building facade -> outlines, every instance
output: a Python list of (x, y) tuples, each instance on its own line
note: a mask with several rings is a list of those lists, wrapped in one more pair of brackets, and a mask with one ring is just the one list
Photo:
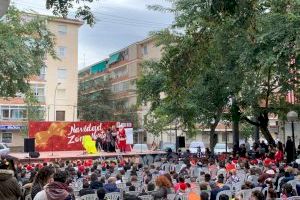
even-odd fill
[(143, 130), (143, 126), (144, 116), (147, 112), (147, 108), (143, 106), (136, 108), (137, 101), (136, 82), (142, 74), (142, 62), (150, 59), (159, 60), (161, 55), (161, 49), (155, 46), (153, 39), (149, 38), (144, 40), (137, 42), (111, 54), (108, 58), (87, 67), (79, 71), (79, 95), (87, 95), (91, 97), (97, 93), (102, 91), (103, 87), (101, 83), (105, 80), (108, 84), (111, 92), (111, 99), (115, 117), (114, 120), (123, 119), (119, 117), (124, 109), (130, 112), (129, 117), (122, 120), (127, 120), (128, 122), (132, 122), (135, 115), (139, 124), (137, 130), (135, 130), (134, 139), (135, 142), (139, 141), (143, 142), (147, 142), (146, 134)]
[[(30, 83), (33, 92), (40, 104), (40, 108), (41, 120), (50, 121), (77, 121), (77, 94), (78, 90), (77, 86), (78, 64), (78, 30), (83, 23), (77, 20), (58, 18), (52, 18), (46, 21), (49, 29), (55, 36), (55, 40), (58, 59), (54, 59), (50, 56), (45, 57), (45, 67), (42, 68), (39, 76), (33, 77), (31, 78)], [(5, 142), (12, 148), (22, 147), (24, 144), (24, 137), (27, 137), (26, 130), (28, 119), (28, 106), (25, 101), (24, 95), (20, 95), (15, 98), (0, 99), (0, 108), (1, 112), (0, 119), (0, 136), (1, 142)]]

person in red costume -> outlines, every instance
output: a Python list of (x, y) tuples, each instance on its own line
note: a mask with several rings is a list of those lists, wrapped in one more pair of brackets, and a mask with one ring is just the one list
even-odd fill
[(120, 152), (125, 152), (126, 146), (126, 133), (124, 127), (120, 126), (119, 129), (118, 139), (119, 143), (118, 145), (120, 150)]

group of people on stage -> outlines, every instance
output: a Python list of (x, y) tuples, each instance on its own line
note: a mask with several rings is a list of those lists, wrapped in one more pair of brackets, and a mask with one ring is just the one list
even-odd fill
[(113, 127), (107, 129), (102, 132), (101, 136), (96, 139), (96, 147), (98, 151), (101, 151), (102, 150), (106, 152), (116, 152), (116, 149), (119, 149), (121, 153), (122, 152), (125, 152), (126, 148), (126, 133), (124, 127), (120, 126), (118, 130), (116, 127), (117, 126), (111, 126)]

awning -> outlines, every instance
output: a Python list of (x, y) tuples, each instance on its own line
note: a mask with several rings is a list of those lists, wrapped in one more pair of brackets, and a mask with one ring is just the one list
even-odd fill
[(108, 64), (110, 65), (111, 64), (118, 62), (120, 59), (120, 53), (115, 53), (117, 54), (114, 54), (110, 56)]
[(90, 73), (93, 74), (101, 72), (105, 70), (106, 68), (106, 61), (102, 61), (104, 62), (99, 62), (101, 63), (96, 64), (90, 68)]

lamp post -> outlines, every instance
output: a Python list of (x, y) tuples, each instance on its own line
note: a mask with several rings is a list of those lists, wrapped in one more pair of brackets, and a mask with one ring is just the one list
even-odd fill
[(295, 144), (295, 140), (294, 125), (294, 121), (297, 121), (298, 119), (298, 113), (294, 111), (291, 111), (287, 113), (287, 119), (290, 123), (291, 122), (292, 135), (293, 143), (293, 158), (296, 159), (296, 154), (295, 149), (296, 151)]
[(227, 129), (229, 125), (230, 122), (226, 120), (224, 120), (225, 130), (225, 137), (226, 141), (225, 142), (226, 154), (227, 156), (228, 150), (228, 136)]
[(56, 95), (59, 84), (60, 86), (61, 84), (62, 83), (58, 82), (55, 88), (54, 101), (54, 121), (56, 121)]

